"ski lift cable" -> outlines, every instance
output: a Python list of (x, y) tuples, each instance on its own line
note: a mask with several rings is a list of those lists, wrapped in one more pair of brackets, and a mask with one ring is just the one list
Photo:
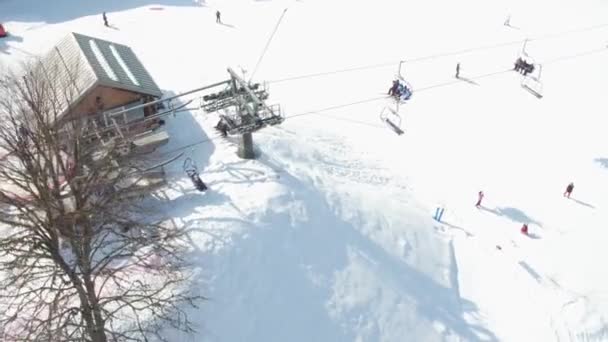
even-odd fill
[[(338, 105), (317, 110), (309, 111), (285, 117), (285, 121), (286, 120), (297, 117), (322, 113), (337, 109), (381, 100), (386, 98), (386, 96), (380, 96), (382, 97), (377, 97), (345, 104)], [(207, 138), (182, 146), (178, 147), (169, 151), (163, 152), (157, 156), (162, 156), (175, 153), (201, 144), (212, 142), (216, 140), (225, 139), (223, 136), (216, 136), (214, 137)], [(368, 123), (360, 122), (353, 120), (343, 119), (345, 118), (332, 117), (335, 119), (343, 121), (347, 121), (361, 124), (365, 124), (371, 126), (380, 127), (382, 126), (369, 125)]]
[[(317, 77), (326, 76), (336, 74), (372, 69), (377, 69), (392, 66), (396, 63), (403, 61), (403, 59), (398, 61), (394, 61), (382, 63), (339, 69), (331, 71), (321, 72), (294, 76), (268, 81), (266, 82), (270, 84)], [(514, 45), (518, 45), (522, 43), (522, 39), (483, 46), (474, 47), (442, 53), (417, 57), (405, 60), (409, 63), (426, 61), (451, 56), (455, 56), (478, 51), (490, 50)], [(546, 40), (571, 34), (596, 30), (608, 27), (608, 23), (605, 23), (583, 28), (544, 34), (529, 38), (523, 40), (529, 42)]]
[[(284, 117), (287, 120), (312, 115), (317, 115), (334, 110), (378, 101), (391, 97), (387, 95), (362, 100), (328, 107), (304, 112)], [(600, 49), (596, 49), (576, 54), (557, 58), (541, 63), (546, 65), (555, 63), (570, 59), (574, 59), (602, 52), (608, 51), (605, 47)], [(170, 154), (202, 144), (226, 138), (220, 136), (213, 137), (204, 139), (161, 153), (160, 156)], [(436, 88), (449, 86), (461, 83), (463, 81), (457, 80), (453, 81), (440, 83), (423, 87), (417, 89), (416, 92), (426, 91)], [(505, 69), (498, 71), (479, 75), (467, 78), (474, 81), (475, 80), (512, 72), (512, 69)], [(343, 118), (333, 117), (334, 119), (373, 126), (367, 123), (347, 119)]]
[(263, 59), (269, 47), (271, 42), (277, 31), (282, 21), (284, 16), (288, 9), (289, 8), (285, 8), (278, 21), (266, 44), (266, 45), (261, 54), (255, 66), (250, 78), (250, 82), (252, 80), (259, 67), (259, 66)]

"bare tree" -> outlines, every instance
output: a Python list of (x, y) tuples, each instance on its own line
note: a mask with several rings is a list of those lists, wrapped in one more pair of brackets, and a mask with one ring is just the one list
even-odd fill
[(145, 160), (118, 153), (123, 141), (116, 139), (103, 145), (94, 138), (88, 120), (74, 117), (68, 120), (59, 117), (66, 107), (71, 108), (78, 93), (77, 70), (68, 70), (69, 82), (60, 86), (57, 80), (67, 78), (57, 70), (50, 70), (38, 64), (27, 67), (23, 77), (5, 76), (0, 80), (0, 339), (19, 341), (147, 341), (152, 337), (163, 341), (162, 331), (167, 326), (187, 332), (193, 331), (186, 312), (201, 298), (189, 286), (191, 276), (183, 257), (182, 230), (163, 223), (162, 217), (145, 209), (144, 202), (139, 195), (149, 179), (149, 174), (141, 171)]

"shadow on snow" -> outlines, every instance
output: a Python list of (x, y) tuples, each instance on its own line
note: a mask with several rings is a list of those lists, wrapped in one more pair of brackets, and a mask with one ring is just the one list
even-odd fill
[(10, 54), (9, 50), (10, 48), (9, 43), (12, 42), (22, 42), (23, 40), (22, 36), (15, 35), (10, 32), (8, 32), (8, 36), (4, 37), (5, 38), (0, 38), (0, 53), (9, 54)]
[(597, 158), (593, 160), (599, 164), (603, 167), (608, 169), (608, 158)]
[[(193, 251), (190, 260), (202, 268), (199, 282), (213, 285), (202, 295), (211, 296), (210, 301), (204, 303), (201, 311), (191, 313), (205, 339), (221, 335), (217, 340), (282, 341), (352, 341), (356, 339), (355, 331), (365, 331), (364, 340), (381, 340), (383, 331), (402, 330), (405, 336), (415, 330), (433, 334), (433, 322), (439, 322), (445, 326), (448, 333), (454, 333), (467, 340), (497, 341), (493, 333), (482, 327), (469, 324), (463, 318), (465, 314), (476, 314), (476, 304), (459, 297), (458, 289), (446, 287), (385, 250), (360, 232), (357, 224), (343, 220), (338, 211), (311, 182), (299, 179), (288, 172), (282, 171), (279, 180), (290, 192), (272, 200), (261, 219), (253, 221), (244, 217), (210, 217), (184, 221), (191, 235), (203, 234), (212, 239), (203, 251), (192, 239)], [(372, 273), (379, 284), (373, 298), (363, 305), (352, 304), (336, 286), (337, 279), (353, 266), (353, 256), (358, 262), (356, 267)], [(228, 196), (212, 192), (203, 196), (185, 195), (174, 200), (170, 205), (178, 210), (174, 213), (185, 218), (200, 205), (231, 205)], [(275, 208), (296, 201), (303, 201), (304, 218), (295, 218), (288, 212), (281, 212)], [(347, 296), (352, 296), (352, 281), (366, 287), (366, 280), (358, 277), (361, 271), (347, 274), (345, 283)], [(242, 225), (244, 233), (232, 234), (210, 227), (217, 222), (227, 223), (229, 227)], [(409, 310), (429, 323), (426, 327), (403, 326), (409, 322)], [(367, 309), (390, 304), (391, 310), (378, 310), (381, 319)], [(275, 170), (280, 169), (262, 156), (258, 161)], [(213, 274), (204, 275), (205, 269), (212, 269)], [(239, 169), (238, 165), (230, 165), (230, 169)], [(238, 178), (243, 176), (236, 172), (233, 176)], [(219, 245), (231, 247), (216, 249)]]
[(481, 205), (480, 209), (489, 212), (498, 216), (503, 216), (515, 222), (523, 224), (533, 224), (542, 227), (542, 224), (530, 217), (522, 211), (516, 208), (510, 207), (500, 207), (493, 209), (488, 208)]

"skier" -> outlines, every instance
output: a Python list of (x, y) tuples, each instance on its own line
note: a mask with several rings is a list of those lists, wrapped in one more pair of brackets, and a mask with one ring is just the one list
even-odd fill
[(526, 76), (534, 71), (534, 66), (535, 65), (524, 62), (524, 76)]
[(564, 195), (564, 197), (570, 198), (570, 196), (573, 190), (574, 186), (573, 182), (572, 182), (567, 186), (566, 190), (563, 195)]
[(528, 226), (527, 224), (523, 224), (523, 225), (520, 230), (522, 234), (528, 235)]
[(216, 128), (219, 132), (220, 130), (220, 132), (223, 137), (227, 137), (228, 133), (227, 135), (228, 128), (227, 125), (222, 121), (224, 120), (221, 120), (217, 123)]
[(460, 68), (460, 63), (457, 63), (456, 67), (456, 71), (455, 78), (459, 79), (457, 78), (459, 78)]
[(102, 16), (104, 23), (104, 25), (107, 27), (109, 27), (108, 21), (107, 19), (106, 12), (104, 12), (103, 11)]
[(389, 89), (388, 94), (389, 95), (393, 96), (398, 97), (400, 96), (399, 87), (400, 85), (398, 80), (394, 80), (391, 88)]
[(517, 72), (521, 73), (522, 71), (524, 62), (520, 56), (516, 61), (515, 64), (514, 70)]
[(221, 14), (219, 10), (217, 10), (216, 13), (216, 23), (221, 23), (219, 24), (223, 23), (221, 21)]
[(479, 191), (478, 194), (478, 200), (476, 204), (476, 207), (479, 208), (481, 207), (481, 205), (484, 195), (483, 191)]

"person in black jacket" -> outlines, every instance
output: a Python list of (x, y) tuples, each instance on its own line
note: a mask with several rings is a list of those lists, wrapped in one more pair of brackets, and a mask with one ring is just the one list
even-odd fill
[(563, 195), (564, 195), (564, 197), (570, 198), (570, 196), (573, 190), (574, 186), (573, 182), (572, 182), (567, 186), (566, 190)]

